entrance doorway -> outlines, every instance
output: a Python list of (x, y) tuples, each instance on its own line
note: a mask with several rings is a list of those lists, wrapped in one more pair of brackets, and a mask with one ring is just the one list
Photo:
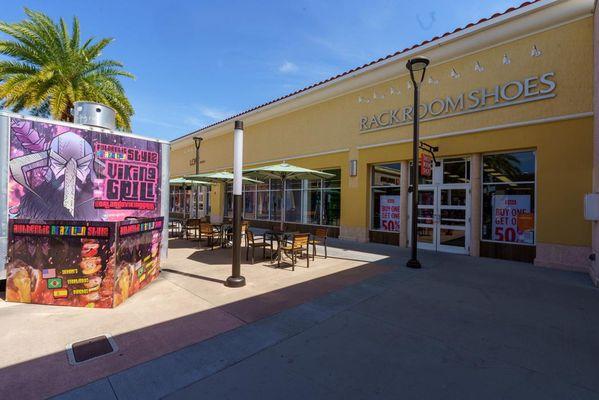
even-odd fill
[[(418, 248), (447, 252), (465, 254), (469, 254), (470, 234), (470, 207), (471, 199), (470, 176), (470, 163), (468, 158), (443, 159), (440, 166), (433, 166), (432, 177), (422, 177), (419, 186), (418, 222), (417, 231)], [(411, 226), (411, 195), (409, 201), (409, 226)], [(411, 229), (408, 229), (408, 238), (411, 243)]]

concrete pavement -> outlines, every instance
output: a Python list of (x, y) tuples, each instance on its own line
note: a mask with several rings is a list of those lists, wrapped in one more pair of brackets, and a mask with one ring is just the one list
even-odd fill
[[(137, 399), (167, 398), (178, 399), (291, 399), (320, 398), (369, 399), (373, 398), (406, 399), (532, 399), (599, 399), (599, 292), (584, 274), (542, 269), (528, 264), (422, 252), (424, 270), (412, 270), (399, 267), (307, 302), (126, 370), (62, 395), (59, 399), (92, 398)], [(378, 260), (374, 264), (402, 266), (409, 252), (393, 248), (391, 257)], [(374, 254), (387, 246), (355, 245), (362, 251)]]
[[(158, 280), (115, 309), (92, 309), (0, 302), (0, 348), (8, 350), (0, 353), (0, 400), (7, 393), (20, 400), (46, 398), (111, 375), (238, 327), (261, 319), (393, 268), (388, 264), (377, 264), (393, 254), (394, 248), (384, 247), (372, 253), (332, 245), (329, 259), (317, 258), (308, 269), (303, 259), (293, 273), (290, 269), (274, 269), (270, 263), (261, 260), (252, 266), (244, 262), (241, 268), (249, 283), (244, 287), (233, 289), (224, 287), (224, 281), (231, 271), (231, 249), (208, 250), (198, 248), (198, 243), (174, 239), (169, 242), (169, 256)], [(101, 335), (112, 334), (120, 351), (74, 366), (69, 364), (65, 350), (68, 344)]]

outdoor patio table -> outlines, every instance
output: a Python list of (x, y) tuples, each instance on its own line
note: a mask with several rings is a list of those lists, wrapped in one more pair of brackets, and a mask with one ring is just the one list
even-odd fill
[(271, 257), (271, 264), (273, 261), (273, 259), (277, 259), (279, 256), (279, 251), (281, 244), (287, 240), (295, 234), (300, 233), (297, 231), (290, 231), (284, 232), (271, 230), (264, 231), (265, 240), (268, 236), (270, 238), (271, 246), (273, 245), (273, 240), (277, 242), (277, 246), (276, 250), (272, 252)]
[(216, 223), (211, 225), (216, 228), (219, 232), (221, 244), (221, 247), (224, 248), (228, 247), (228, 244), (226, 240), (227, 238), (227, 231), (228, 231), (232, 229), (232, 224), (224, 222), (222, 223)]
[(180, 218), (170, 218), (169, 221), (169, 237), (177, 237), (181, 238), (183, 235), (183, 228), (184, 220)]

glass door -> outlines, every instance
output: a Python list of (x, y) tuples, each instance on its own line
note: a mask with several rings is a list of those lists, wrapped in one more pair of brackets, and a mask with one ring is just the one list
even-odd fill
[[(436, 250), (436, 241), (435, 226), (436, 212), (435, 208), (437, 193), (436, 187), (433, 185), (422, 185), (419, 187), (418, 206), (418, 223), (417, 227), (418, 243), (418, 247), (427, 249)], [(410, 202), (410, 211), (411, 209), (411, 200)]]
[(435, 226), (436, 234), (437, 250), (467, 254), (469, 243), (469, 222), (470, 206), (469, 185), (448, 184), (450, 185), (439, 185), (437, 189), (438, 193), (437, 217)]
[[(468, 254), (469, 239), (470, 191), (469, 184), (451, 184), (447, 185), (419, 185), (418, 219), (417, 232), (418, 248), (464, 254)], [(409, 221), (408, 232), (411, 241), (411, 221)], [(408, 204), (411, 211), (411, 197)]]

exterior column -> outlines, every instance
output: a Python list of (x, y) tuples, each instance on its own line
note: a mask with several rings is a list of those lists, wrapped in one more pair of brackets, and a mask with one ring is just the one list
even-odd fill
[(480, 244), (481, 222), (481, 192), (482, 188), (481, 171), (482, 154), (473, 154), (471, 158), (471, 164), (470, 179), (471, 185), (470, 214), (470, 256), (480, 256)]
[[(595, 2), (594, 25), (594, 94), (593, 109), (595, 114), (594, 121), (593, 146), (593, 161), (592, 188), (595, 193), (599, 192), (599, 63), (599, 30), (599, 3)], [(592, 249), (592, 253), (595, 259), (590, 261), (589, 273), (594, 285), (599, 287), (599, 253), (599, 222), (595, 221), (592, 224), (592, 237), (591, 241)]]
[(409, 161), (402, 161), (401, 164), (400, 187), (400, 224), (399, 247), (408, 247), (408, 202), (409, 192), (408, 194), (409, 186)]
[(211, 206), (210, 223), (223, 223), (223, 214), (224, 210), (225, 198), (226, 184), (220, 183), (212, 186), (211, 196), (212, 196), (211, 200), (212, 208)]

